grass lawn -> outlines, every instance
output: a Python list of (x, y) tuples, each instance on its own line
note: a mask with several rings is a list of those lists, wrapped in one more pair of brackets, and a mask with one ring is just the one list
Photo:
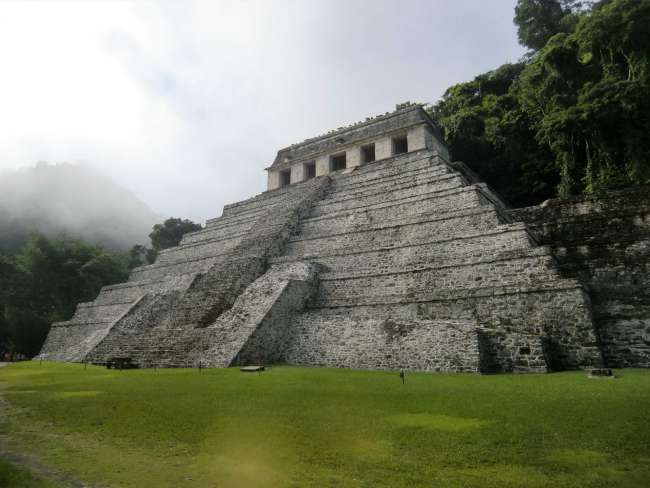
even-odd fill
[[(78, 365), (46, 363), (23, 363), (0, 369), (0, 392), (11, 408), (0, 428), (11, 440), (14, 449), (37, 455), (44, 464), (92, 485), (114, 487), (496, 487), (640, 487), (650, 487), (650, 370), (622, 370), (616, 380), (592, 380), (583, 371), (542, 375), (483, 375), (409, 374), (403, 387), (396, 373), (289, 367), (275, 367), (262, 374), (244, 374), (236, 370), (144, 370), (116, 371)], [(26, 475), (0, 463), (0, 481)], [(8, 486), (57, 486), (27, 482)]]

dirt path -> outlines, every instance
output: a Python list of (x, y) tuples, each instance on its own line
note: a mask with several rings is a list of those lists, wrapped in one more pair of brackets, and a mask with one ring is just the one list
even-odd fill
[[(42, 463), (36, 456), (20, 452), (14, 449), (10, 439), (5, 435), (0, 435), (0, 458), (20, 468), (27, 470), (35, 476), (56, 482), (67, 488), (97, 488), (79, 481), (68, 475), (54, 469)], [(6, 418), (10, 418), (13, 412), (12, 406), (2, 397), (2, 390), (0, 387), (0, 417)], [(11, 363), (0, 362), (0, 368), (6, 366)]]

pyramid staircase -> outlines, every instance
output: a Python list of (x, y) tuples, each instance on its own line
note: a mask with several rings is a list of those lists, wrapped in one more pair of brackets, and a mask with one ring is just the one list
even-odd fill
[(209, 220), (203, 230), (185, 235), (179, 246), (161, 252), (156, 263), (135, 269), (126, 283), (103, 288), (94, 302), (80, 304), (72, 320), (54, 324), (40, 357), (47, 359), (103, 363), (112, 356), (129, 356), (142, 366), (228, 366), (234, 364), (286, 362), (291, 364), (465, 372), (542, 371), (600, 364), (588, 297), (578, 281), (561, 277), (549, 248), (538, 246), (523, 223), (511, 222), (502, 202), (461, 165), (449, 163), (433, 150), (419, 150), (274, 190), (224, 208), (223, 216)]

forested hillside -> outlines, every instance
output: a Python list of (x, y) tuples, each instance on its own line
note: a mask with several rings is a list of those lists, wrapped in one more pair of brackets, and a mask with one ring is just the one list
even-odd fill
[(32, 356), (38, 353), (52, 322), (66, 320), (72, 316), (78, 303), (94, 299), (102, 286), (122, 282), (128, 278), (129, 269), (153, 262), (158, 251), (178, 244), (185, 233), (200, 229), (200, 225), (187, 220), (169, 218), (162, 224), (156, 224), (150, 232), (151, 249), (137, 243), (128, 251), (115, 251), (99, 245), (90, 244), (79, 238), (63, 235), (51, 238), (39, 233), (33, 233), (16, 254), (0, 254), (0, 352), (18, 353)]
[(465, 162), (514, 206), (524, 206), (538, 203), (550, 197), (592, 193), (650, 183), (650, 29), (650, 0), (603, 0), (596, 2), (569, 0), (519, 0), (514, 17), (520, 43), (530, 49), (526, 58), (515, 64), (505, 64), (470, 81), (450, 87), (430, 111), (443, 130), (454, 158)]
[(118, 186), (110, 179), (83, 165), (40, 163), (33, 167), (0, 173), (0, 252), (9, 253), (17, 252), (34, 231), (49, 236), (55, 236), (62, 233), (81, 238), (93, 244), (100, 244), (114, 250), (128, 250), (134, 243), (146, 244), (152, 227), (160, 218), (145, 204), (129, 191)]

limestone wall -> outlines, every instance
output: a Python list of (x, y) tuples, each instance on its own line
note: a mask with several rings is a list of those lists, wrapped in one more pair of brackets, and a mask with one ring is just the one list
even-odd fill
[[(341, 146), (347, 143), (361, 144), (371, 140), (375, 140), (397, 131), (405, 134), (409, 128), (426, 124), (434, 137), (438, 140), (442, 140), (438, 129), (430, 118), (419, 105), (409, 105), (398, 109), (393, 112), (382, 115), (324, 135), (310, 139), (298, 144), (282, 149), (278, 153), (273, 165), (274, 169), (292, 165), (291, 162), (313, 157), (323, 153), (334, 153), (341, 150)], [(420, 139), (425, 142), (425, 134), (416, 134)], [(439, 143), (443, 149), (445, 144)], [(438, 149), (429, 147), (428, 149)]]
[(448, 163), (435, 148), (426, 148), (291, 185), (224, 207), (223, 216), (208, 221), (205, 229), (185, 236), (179, 246), (161, 253), (157, 263), (134, 270), (127, 283), (104, 288), (94, 302), (80, 305), (72, 320), (54, 326), (42, 353), (45, 358), (102, 362), (112, 356), (129, 356), (143, 366), (223, 366), (261, 362), (433, 371), (498, 372), (536, 372), (601, 365), (601, 345), (610, 364), (643, 365), (648, 357), (648, 214), (647, 193), (627, 194), (601, 203), (578, 201), (510, 212), (501, 200), (461, 164)]
[[(318, 289), (305, 312), (297, 315), (291, 326), (294, 331), (285, 361), (301, 364), (340, 364), (355, 367), (394, 367), (406, 360), (386, 351), (388, 341), (380, 326), (386, 320), (401, 324), (404, 340), (421, 344), (419, 360), (399, 366), (425, 370), (540, 371), (598, 365), (602, 361), (594, 333), (590, 302), (579, 281), (562, 278), (550, 249), (537, 246), (523, 223), (512, 223), (503, 203), (482, 184), (471, 184), (472, 174), (464, 174), (432, 152), (421, 151), (362, 167), (348, 175), (335, 176), (327, 194), (300, 223), (277, 262), (310, 260), (322, 265)], [(452, 334), (446, 324), (461, 320), (467, 334)], [(443, 350), (467, 356), (468, 362), (446, 360)], [(481, 350), (482, 360), (469, 353)]]
[[(211, 345), (224, 352), (210, 361), (204, 357), (205, 364), (226, 365), (224, 357), (231, 353), (236, 354), (241, 347), (222, 337), (228, 347), (214, 346), (221, 334), (214, 331), (202, 332), (195, 330), (208, 327), (231, 309), (254, 281), (265, 273), (268, 259), (281, 253), (288, 238), (297, 223), (328, 184), (328, 179), (319, 179), (294, 188), (289, 192), (283, 193), (284, 198), (264, 207), (265, 211), (241, 238), (233, 245), (224, 249), (207, 270), (196, 275), (189, 286), (182, 290), (174, 289), (145, 300), (127, 316), (115, 325), (99, 347), (87, 356), (92, 362), (101, 363), (128, 350), (134, 361), (150, 365), (155, 364), (167, 366), (196, 361), (200, 350)], [(192, 236), (174, 250), (173, 256), (153, 265), (145, 273), (149, 278), (153, 270), (174, 262), (180, 268), (192, 259), (199, 259), (215, 251), (209, 246), (219, 246), (222, 241), (218, 238), (197, 246)], [(260, 203), (259, 198), (230, 209), (226, 218), (240, 217), (256, 209)], [(217, 228), (214, 222), (210, 229)]]
[[(274, 266), (245, 288), (239, 295), (232, 306), (205, 327), (189, 327), (185, 324), (170, 323), (167, 319), (176, 307), (184, 302), (182, 295), (159, 297), (147, 297), (153, 307), (147, 307), (123, 321), (93, 349), (86, 359), (91, 362), (102, 362), (113, 356), (127, 356), (142, 367), (198, 367), (199, 363), (204, 367), (226, 367), (234, 363), (243, 364), (262, 359), (271, 360), (279, 356), (285, 340), (287, 317), (300, 308), (313, 292), (313, 285), (317, 278), (317, 267), (306, 263)], [(145, 316), (146, 312), (156, 316)]]
[(320, 179), (273, 194), (264, 194), (226, 209), (222, 217), (212, 220), (208, 228), (185, 236), (180, 245), (161, 253), (156, 263), (134, 269), (127, 283), (103, 288), (94, 302), (79, 305), (71, 321), (54, 324), (40, 355), (45, 359), (102, 362), (113, 356), (131, 355), (135, 360), (139, 358), (147, 364), (175, 365), (191, 362), (188, 351), (196, 351), (198, 343), (209, 343), (210, 335), (198, 330), (207, 326), (231, 307), (247, 287), (266, 271), (268, 259), (281, 253), (296, 223), (328, 184), (328, 179)]
[(576, 278), (586, 284), (593, 304), (594, 315), (600, 341), (606, 363), (613, 367), (635, 366), (640, 367), (650, 367), (650, 186), (586, 198), (573, 198), (566, 200), (551, 200), (539, 206), (513, 210), (510, 214), (514, 220), (525, 221), (542, 244), (550, 246), (560, 265), (560, 270), (564, 276)]
[[(432, 151), (449, 159), (448, 150), (435, 123), (420, 105), (407, 104), (398, 107), (396, 111), (358, 123), (280, 150), (271, 167), (267, 168), (268, 174), (268, 190), (274, 190), (284, 185), (297, 183), (309, 179), (304, 165), (314, 166), (315, 177), (330, 174), (334, 171), (341, 171), (333, 163), (333, 158), (344, 158), (344, 166), (347, 170), (379, 160), (384, 160), (401, 153), (422, 150)], [(367, 158), (362, 157), (363, 148), (372, 147), (372, 155)]]
[(338, 313), (303, 313), (291, 324), (292, 330), (288, 346), (284, 353), (283, 360), (293, 364), (368, 369), (407, 369), (423, 371), (466, 372), (479, 372), (480, 366), (477, 325), (474, 321), (405, 319), (385, 318), (381, 315), (358, 317), (346, 311)]

